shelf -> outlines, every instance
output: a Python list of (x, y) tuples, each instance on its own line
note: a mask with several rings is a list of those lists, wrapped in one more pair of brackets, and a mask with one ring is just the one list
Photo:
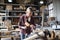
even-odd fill
[[(23, 11), (11, 10), (0, 10), (0, 11), (5, 12), (25, 12), (27, 11)], [(35, 12), (40, 12), (38, 11), (32, 11)]]
[(19, 16), (1, 16), (4, 17), (21, 17)]
[[(38, 21), (41, 18), (41, 16), (39, 16), (40, 11), (39, 10), (36, 10), (37, 8), (36, 7), (40, 5), (34, 5), (34, 4), (12, 4), (12, 3), (10, 4), (8, 3), (8, 4), (7, 3), (0, 3), (0, 5), (5, 5), (6, 9), (2, 9), (2, 10), (0, 10), (1, 13), (5, 13), (6, 14), (6, 16), (1, 16), (4, 19), (7, 18), (11, 20), (13, 26), (17, 26), (20, 15), (21, 15), (25, 14), (26, 11), (25, 11), (26, 9), (24, 10), (24, 7), (27, 8), (28, 6), (32, 6), (32, 8), (35, 8), (35, 10), (33, 12), (34, 12), (33, 15), (34, 15), (34, 13), (38, 13), (38, 16), (33, 16), (36, 19), (36, 18), (39, 18), (37, 19)], [(23, 9), (19, 9), (21, 5)], [(17, 10), (14, 10), (15, 7)], [(12, 8), (11, 10), (10, 8)], [(10, 7), (10, 6), (12, 6)], [(24, 5), (24, 6), (23, 6)], [(18, 8), (18, 9), (17, 8)], [(19, 9), (19, 10), (18, 9)]]
[(42, 17), (40, 16), (32, 16), (35, 17)]
[(11, 12), (26, 12), (24, 11), (15, 11), (11, 10), (13, 11), (8, 11)]
[[(19, 16), (0, 16), (3, 17), (21, 17)], [(35, 17), (42, 17), (40, 16), (32, 16)]]
[(5, 12), (26, 12), (24, 11), (17, 11), (9, 10), (11, 11), (7, 10), (0, 10), (0, 11)]
[(11, 4), (4, 3), (0, 3), (0, 5), (21, 5), (19, 4), (13, 4), (9, 3)]
[(12, 27), (15, 26), (19, 26), (17, 25), (12, 25)]
[[(4, 3), (0, 3), (0, 5), (22, 5), (20, 4), (10, 4)], [(23, 5), (30, 6), (28, 5), (35, 6), (39, 6), (37, 5), (33, 5), (29, 4), (25, 4)], [(22, 4), (23, 4), (23, 3), (22, 2)]]

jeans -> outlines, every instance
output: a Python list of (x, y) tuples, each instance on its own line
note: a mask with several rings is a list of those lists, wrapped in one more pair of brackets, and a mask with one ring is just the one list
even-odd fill
[(31, 35), (27, 35), (23, 33), (21, 33), (20, 36), (21, 36), (21, 40), (25, 40), (24, 39), (29, 37)]
[(19, 35), (21, 36), (21, 40), (25, 39), (25, 35), (26, 34), (22, 33)]

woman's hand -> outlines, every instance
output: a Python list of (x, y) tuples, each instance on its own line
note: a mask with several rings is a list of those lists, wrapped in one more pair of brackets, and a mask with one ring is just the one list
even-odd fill
[(26, 27), (27, 26), (29, 26), (31, 25), (27, 22), (25, 22)]
[(30, 25), (30, 27), (34, 27), (34, 25)]
[(34, 29), (35, 29), (35, 26), (34, 25), (30, 25), (31, 28)]

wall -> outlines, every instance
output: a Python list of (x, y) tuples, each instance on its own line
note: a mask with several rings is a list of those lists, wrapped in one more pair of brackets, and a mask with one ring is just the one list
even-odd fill
[(4, 0), (0, 0), (0, 3), (4, 3)]
[(54, 8), (53, 6), (53, 12), (56, 17), (56, 20), (60, 21), (60, 0), (53, 0), (53, 4)]
[(53, 12), (53, 3), (52, 3), (48, 6), (49, 10), (49, 17), (55, 17), (54, 13)]

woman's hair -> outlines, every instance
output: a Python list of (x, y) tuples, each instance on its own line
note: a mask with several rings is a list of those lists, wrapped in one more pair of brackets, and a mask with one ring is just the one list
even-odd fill
[(28, 9), (32, 12), (33, 12), (32, 7), (28, 7), (27, 9)]
[(29, 8), (31, 12), (33, 12), (32, 7)]

